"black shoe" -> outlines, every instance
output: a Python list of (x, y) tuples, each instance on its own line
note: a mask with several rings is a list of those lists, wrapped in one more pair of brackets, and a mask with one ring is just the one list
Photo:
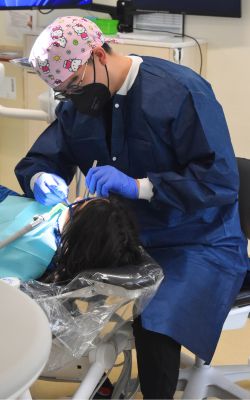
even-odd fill
[(109, 379), (107, 378), (103, 383), (102, 385), (96, 393), (93, 399), (110, 399), (112, 395), (114, 387), (113, 386)]

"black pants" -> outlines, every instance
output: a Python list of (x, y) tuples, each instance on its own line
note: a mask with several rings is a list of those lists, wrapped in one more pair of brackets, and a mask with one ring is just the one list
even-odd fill
[(141, 389), (144, 399), (172, 399), (176, 389), (178, 378), (180, 363), (180, 355), (181, 345), (176, 342), (171, 338), (162, 334), (146, 330), (142, 326), (140, 316), (134, 320), (133, 327), (137, 355), (138, 371)]

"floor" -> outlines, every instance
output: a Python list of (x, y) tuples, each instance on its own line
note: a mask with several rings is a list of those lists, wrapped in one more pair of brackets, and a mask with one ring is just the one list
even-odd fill
[[(214, 365), (223, 364), (246, 364), (250, 355), (250, 319), (243, 329), (223, 332), (214, 357), (213, 362)], [(35, 399), (63, 399), (71, 396), (77, 386), (77, 384), (44, 382), (45, 381), (37, 381), (32, 387), (32, 397)], [(112, 381), (115, 381), (116, 377), (119, 373), (119, 368), (115, 368), (111, 373), (110, 377)], [(241, 383), (243, 387), (250, 390), (250, 376), (249, 381), (245, 381)], [(134, 375), (136, 372), (136, 362), (134, 354), (133, 371)], [(141, 393), (137, 393), (136, 399), (142, 399)], [(181, 393), (176, 392), (176, 398), (181, 398)]]

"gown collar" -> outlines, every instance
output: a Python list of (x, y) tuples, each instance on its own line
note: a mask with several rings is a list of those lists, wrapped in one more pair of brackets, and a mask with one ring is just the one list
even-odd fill
[(140, 65), (143, 61), (143, 60), (141, 57), (137, 56), (128, 56), (132, 61), (132, 63), (126, 78), (123, 84), (116, 94), (121, 95), (127, 95), (128, 92), (132, 86), (138, 74), (139, 69)]

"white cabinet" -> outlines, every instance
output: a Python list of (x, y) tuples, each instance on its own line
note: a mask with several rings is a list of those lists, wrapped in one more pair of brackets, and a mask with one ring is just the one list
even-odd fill
[[(0, 116), (0, 184), (7, 186), (15, 190), (21, 191), (15, 176), (14, 171), (15, 166), (27, 150), (27, 121), (13, 118), (11, 117)], [(14, 108), (24, 108), (23, 85), (23, 70), (6, 61), (7, 62), (2, 61), (5, 68), (5, 77), (14, 77), (16, 84), (16, 98), (10, 99), (5, 99), (0, 97), (0, 103), (2, 106)]]
[[(38, 99), (38, 96), (42, 93), (48, 90), (48, 87), (43, 80), (38, 77), (36, 73), (31, 72), (27, 71), (24, 71), (24, 100), (25, 108), (32, 109), (39, 109), (40, 107)], [(32, 145), (38, 137), (49, 124), (45, 121), (41, 121), (27, 120), (27, 128), (26, 135), (27, 151)]]
[(191, 68), (199, 73), (202, 62), (202, 76), (206, 77), (206, 43), (203, 41), (199, 41), (200, 48), (198, 45), (193, 39), (184, 39), (180, 38), (178, 39), (173, 39), (162, 42), (157, 42), (127, 39), (122, 43), (112, 44), (112, 48), (116, 51), (124, 55), (131, 54), (139, 55), (143, 56), (144, 55), (162, 58), (174, 62), (176, 62)]

